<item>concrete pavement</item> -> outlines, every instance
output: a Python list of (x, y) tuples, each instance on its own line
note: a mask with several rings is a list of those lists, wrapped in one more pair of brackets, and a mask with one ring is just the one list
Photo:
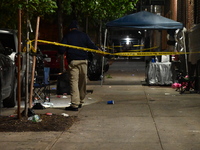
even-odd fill
[[(44, 150), (71, 150), (69, 149), (78, 150), (140, 150), (200, 150), (200, 105), (199, 94), (180, 94), (170, 87), (162, 86), (122, 85), (88, 85), (88, 89), (94, 90), (94, 93), (87, 95), (86, 105), (77, 112), (71, 112), (63, 110), (66, 105), (62, 109), (50, 108), (42, 110), (36, 110), (35, 113), (45, 113), (45, 111), (50, 111), (54, 113), (60, 113), (64, 112), (73, 115), (77, 115), (80, 120), (73, 125), (69, 130), (62, 132), (26, 132), (20, 133), (6, 132), (0, 134), (0, 146), (7, 150), (21, 150), (25, 149)], [(108, 100), (115, 100), (114, 104), (107, 105)], [(64, 104), (65, 99), (60, 99)]]
[[(70, 103), (70, 95), (66, 98), (58, 98), (52, 92), (51, 101), (55, 107), (42, 110), (35, 110), (36, 114), (50, 112), (58, 114), (65, 113), (77, 116), (80, 120), (74, 124), (69, 130), (61, 132), (22, 132), (18, 133), (12, 132), (0, 132), (0, 148), (6, 150), (200, 150), (200, 101), (199, 94), (195, 93), (189, 94), (180, 94), (169, 86), (144, 86), (140, 84), (144, 79), (145, 66), (144, 62), (132, 62), (126, 61), (122, 63), (115, 62), (111, 65), (109, 70), (105, 75), (105, 80), (101, 86), (99, 81), (89, 82), (87, 88), (89, 90), (94, 90), (93, 94), (89, 93), (86, 97), (86, 104), (77, 112), (64, 111), (64, 108)], [(9, 115), (13, 113), (15, 109), (2, 109), (2, 115)], [(114, 100), (114, 104), (107, 105), (108, 100)]]

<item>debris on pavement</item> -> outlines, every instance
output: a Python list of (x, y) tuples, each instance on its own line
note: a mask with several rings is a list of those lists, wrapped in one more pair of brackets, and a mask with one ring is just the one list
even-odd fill
[(45, 102), (41, 104), (46, 108), (53, 107), (55, 105), (53, 103), (49, 102)]
[(28, 120), (30, 120), (34, 122), (41, 122), (43, 120), (41, 119), (40, 118), (38, 115), (33, 115), (35, 116), (28, 117)]
[(61, 113), (61, 115), (65, 117), (69, 117), (69, 115), (65, 113)]
[(105, 77), (110, 78), (111, 78), (113, 77), (109, 74)]
[(170, 95), (170, 93), (165, 93), (165, 95)]
[(67, 98), (67, 93), (64, 93), (62, 97), (63, 98)]
[(111, 101), (107, 101), (107, 104), (114, 104), (114, 100), (109, 100)]
[(54, 114), (50, 113), (46, 113), (47, 116), (52, 116)]

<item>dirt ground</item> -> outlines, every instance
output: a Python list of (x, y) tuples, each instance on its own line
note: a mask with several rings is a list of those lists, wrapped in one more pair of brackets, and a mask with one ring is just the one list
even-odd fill
[(75, 121), (79, 121), (78, 120), (76, 116), (68, 116), (68, 117), (60, 115), (51, 115), (43, 114), (35, 117), (30, 120), (31, 118), (28, 119), (28, 117), (21, 117), (21, 119), (19, 119), (15, 116), (0, 116), (0, 132), (17, 132), (36, 131), (64, 131), (68, 129), (72, 126)]

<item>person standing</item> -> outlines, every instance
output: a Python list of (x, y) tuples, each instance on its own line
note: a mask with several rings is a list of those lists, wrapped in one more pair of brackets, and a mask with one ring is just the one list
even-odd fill
[[(78, 111), (78, 108), (81, 108), (83, 103), (84, 103), (84, 99), (86, 95), (87, 73), (88, 55), (87, 51), (81, 50), (75, 48), (65, 47), (60, 47), (59, 49), (59, 53), (62, 54), (66, 52), (68, 64), (69, 64), (69, 73), (70, 83), (71, 91), (70, 89), (71, 98), (71, 102), (70, 106), (65, 108), (65, 110)], [(62, 44), (66, 44), (81, 47), (87, 48), (94, 49), (98, 50), (98, 48), (91, 40), (87, 34), (78, 30), (78, 24), (76, 20), (73, 20), (69, 26), (70, 31), (64, 36), (61, 42)]]

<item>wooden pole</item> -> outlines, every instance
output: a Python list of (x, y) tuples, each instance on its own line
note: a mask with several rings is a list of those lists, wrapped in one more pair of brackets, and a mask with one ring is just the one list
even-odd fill
[[(33, 61), (32, 72), (31, 83), (30, 87), (31, 85), (30, 90), (29, 104), (29, 108), (33, 107), (32, 106), (32, 102), (33, 92), (34, 87), (33, 89), (34, 81), (35, 71), (36, 61), (36, 57), (37, 56), (33, 55)], [(40, 18), (38, 15), (37, 19), (36, 30), (35, 34), (35, 38), (34, 49), (37, 50), (37, 42), (38, 38), (39, 26)]]
[(18, 109), (17, 113), (18, 115), (18, 119), (21, 119), (21, 115), (20, 111), (21, 105), (21, 79), (20, 75), (21, 69), (21, 9), (19, 9), (18, 14), (18, 61), (17, 59), (18, 63), (18, 73), (17, 77), (18, 81), (17, 88), (18, 97), (17, 95)]

